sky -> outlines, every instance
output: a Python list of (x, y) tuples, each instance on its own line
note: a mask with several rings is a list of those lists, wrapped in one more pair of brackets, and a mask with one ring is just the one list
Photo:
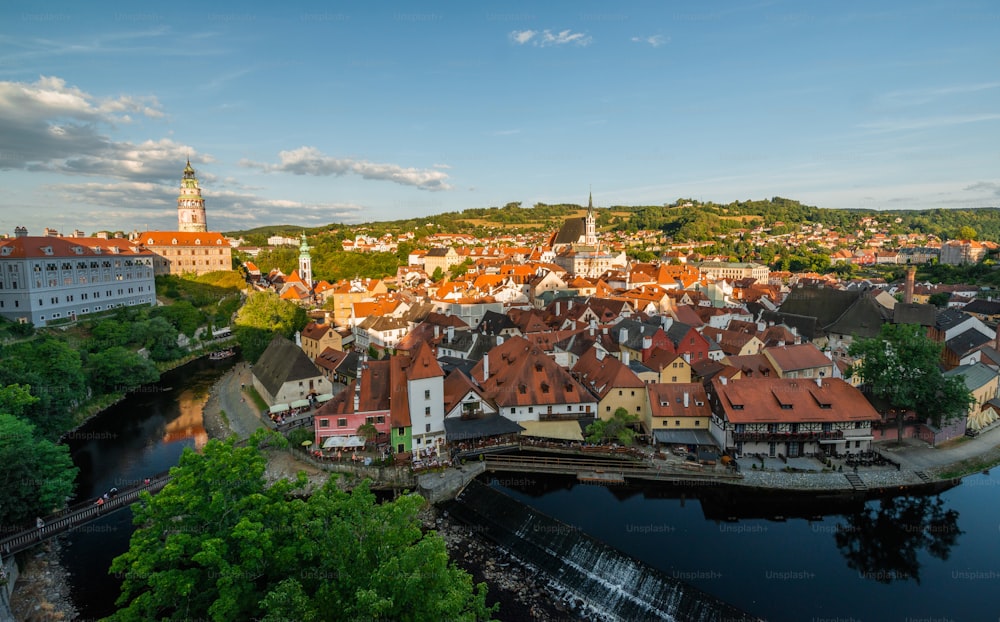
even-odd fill
[(143, 3), (19, 2), (0, 2), (0, 235), (25, 225), (33, 236), (47, 226), (68, 231), (175, 229), (180, 176), (189, 157), (201, 183), (211, 230), (228, 231), (278, 224), (314, 226), (405, 218), (512, 203), (584, 203), (592, 190), (595, 206), (666, 204), (682, 197), (721, 202), (783, 196), (821, 207), (888, 209), (964, 208), (1000, 205), (1000, 6), (995, 0), (882, 2), (448, 2), (285, 2)]

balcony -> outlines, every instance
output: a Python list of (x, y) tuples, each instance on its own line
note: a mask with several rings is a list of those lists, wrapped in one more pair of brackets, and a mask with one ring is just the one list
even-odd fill
[(813, 442), (825, 440), (844, 440), (843, 431), (837, 430), (825, 432), (733, 432), (733, 442)]

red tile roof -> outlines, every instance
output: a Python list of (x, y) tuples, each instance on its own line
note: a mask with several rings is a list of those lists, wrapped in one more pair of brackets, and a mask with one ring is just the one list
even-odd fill
[(821, 386), (812, 380), (779, 378), (754, 378), (730, 380), (724, 385), (719, 377), (712, 379), (712, 390), (716, 396), (716, 400), (726, 418), (733, 423), (841, 422), (880, 420), (880, 416), (860, 391), (841, 379), (822, 379)]

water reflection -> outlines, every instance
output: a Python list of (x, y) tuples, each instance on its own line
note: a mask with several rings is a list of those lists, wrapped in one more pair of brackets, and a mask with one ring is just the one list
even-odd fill
[(920, 552), (925, 551), (935, 558), (946, 561), (962, 532), (958, 526), (959, 511), (945, 507), (944, 501), (939, 497), (917, 497), (907, 496), (882, 499), (877, 508), (867, 505), (863, 510), (846, 517), (846, 524), (840, 525), (835, 535), (837, 547), (846, 559), (849, 567), (858, 571), (860, 577), (886, 584), (912, 580), (920, 584)]

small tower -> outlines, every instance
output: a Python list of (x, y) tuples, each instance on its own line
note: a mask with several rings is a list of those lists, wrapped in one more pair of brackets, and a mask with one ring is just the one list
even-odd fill
[(201, 195), (201, 190), (189, 159), (188, 160), (183, 175), (179, 196), (177, 201), (178, 207), (178, 231), (185, 232), (207, 232), (207, 224), (205, 202)]
[(304, 231), (301, 235), (301, 239), (299, 261), (299, 268), (298, 272), (299, 276), (307, 288), (311, 291), (313, 285), (311, 267), (310, 248), (307, 243)]
[(585, 237), (584, 244), (593, 246), (597, 244), (596, 227), (596, 223), (592, 198), (592, 191), (589, 196), (587, 214), (585, 220)]

